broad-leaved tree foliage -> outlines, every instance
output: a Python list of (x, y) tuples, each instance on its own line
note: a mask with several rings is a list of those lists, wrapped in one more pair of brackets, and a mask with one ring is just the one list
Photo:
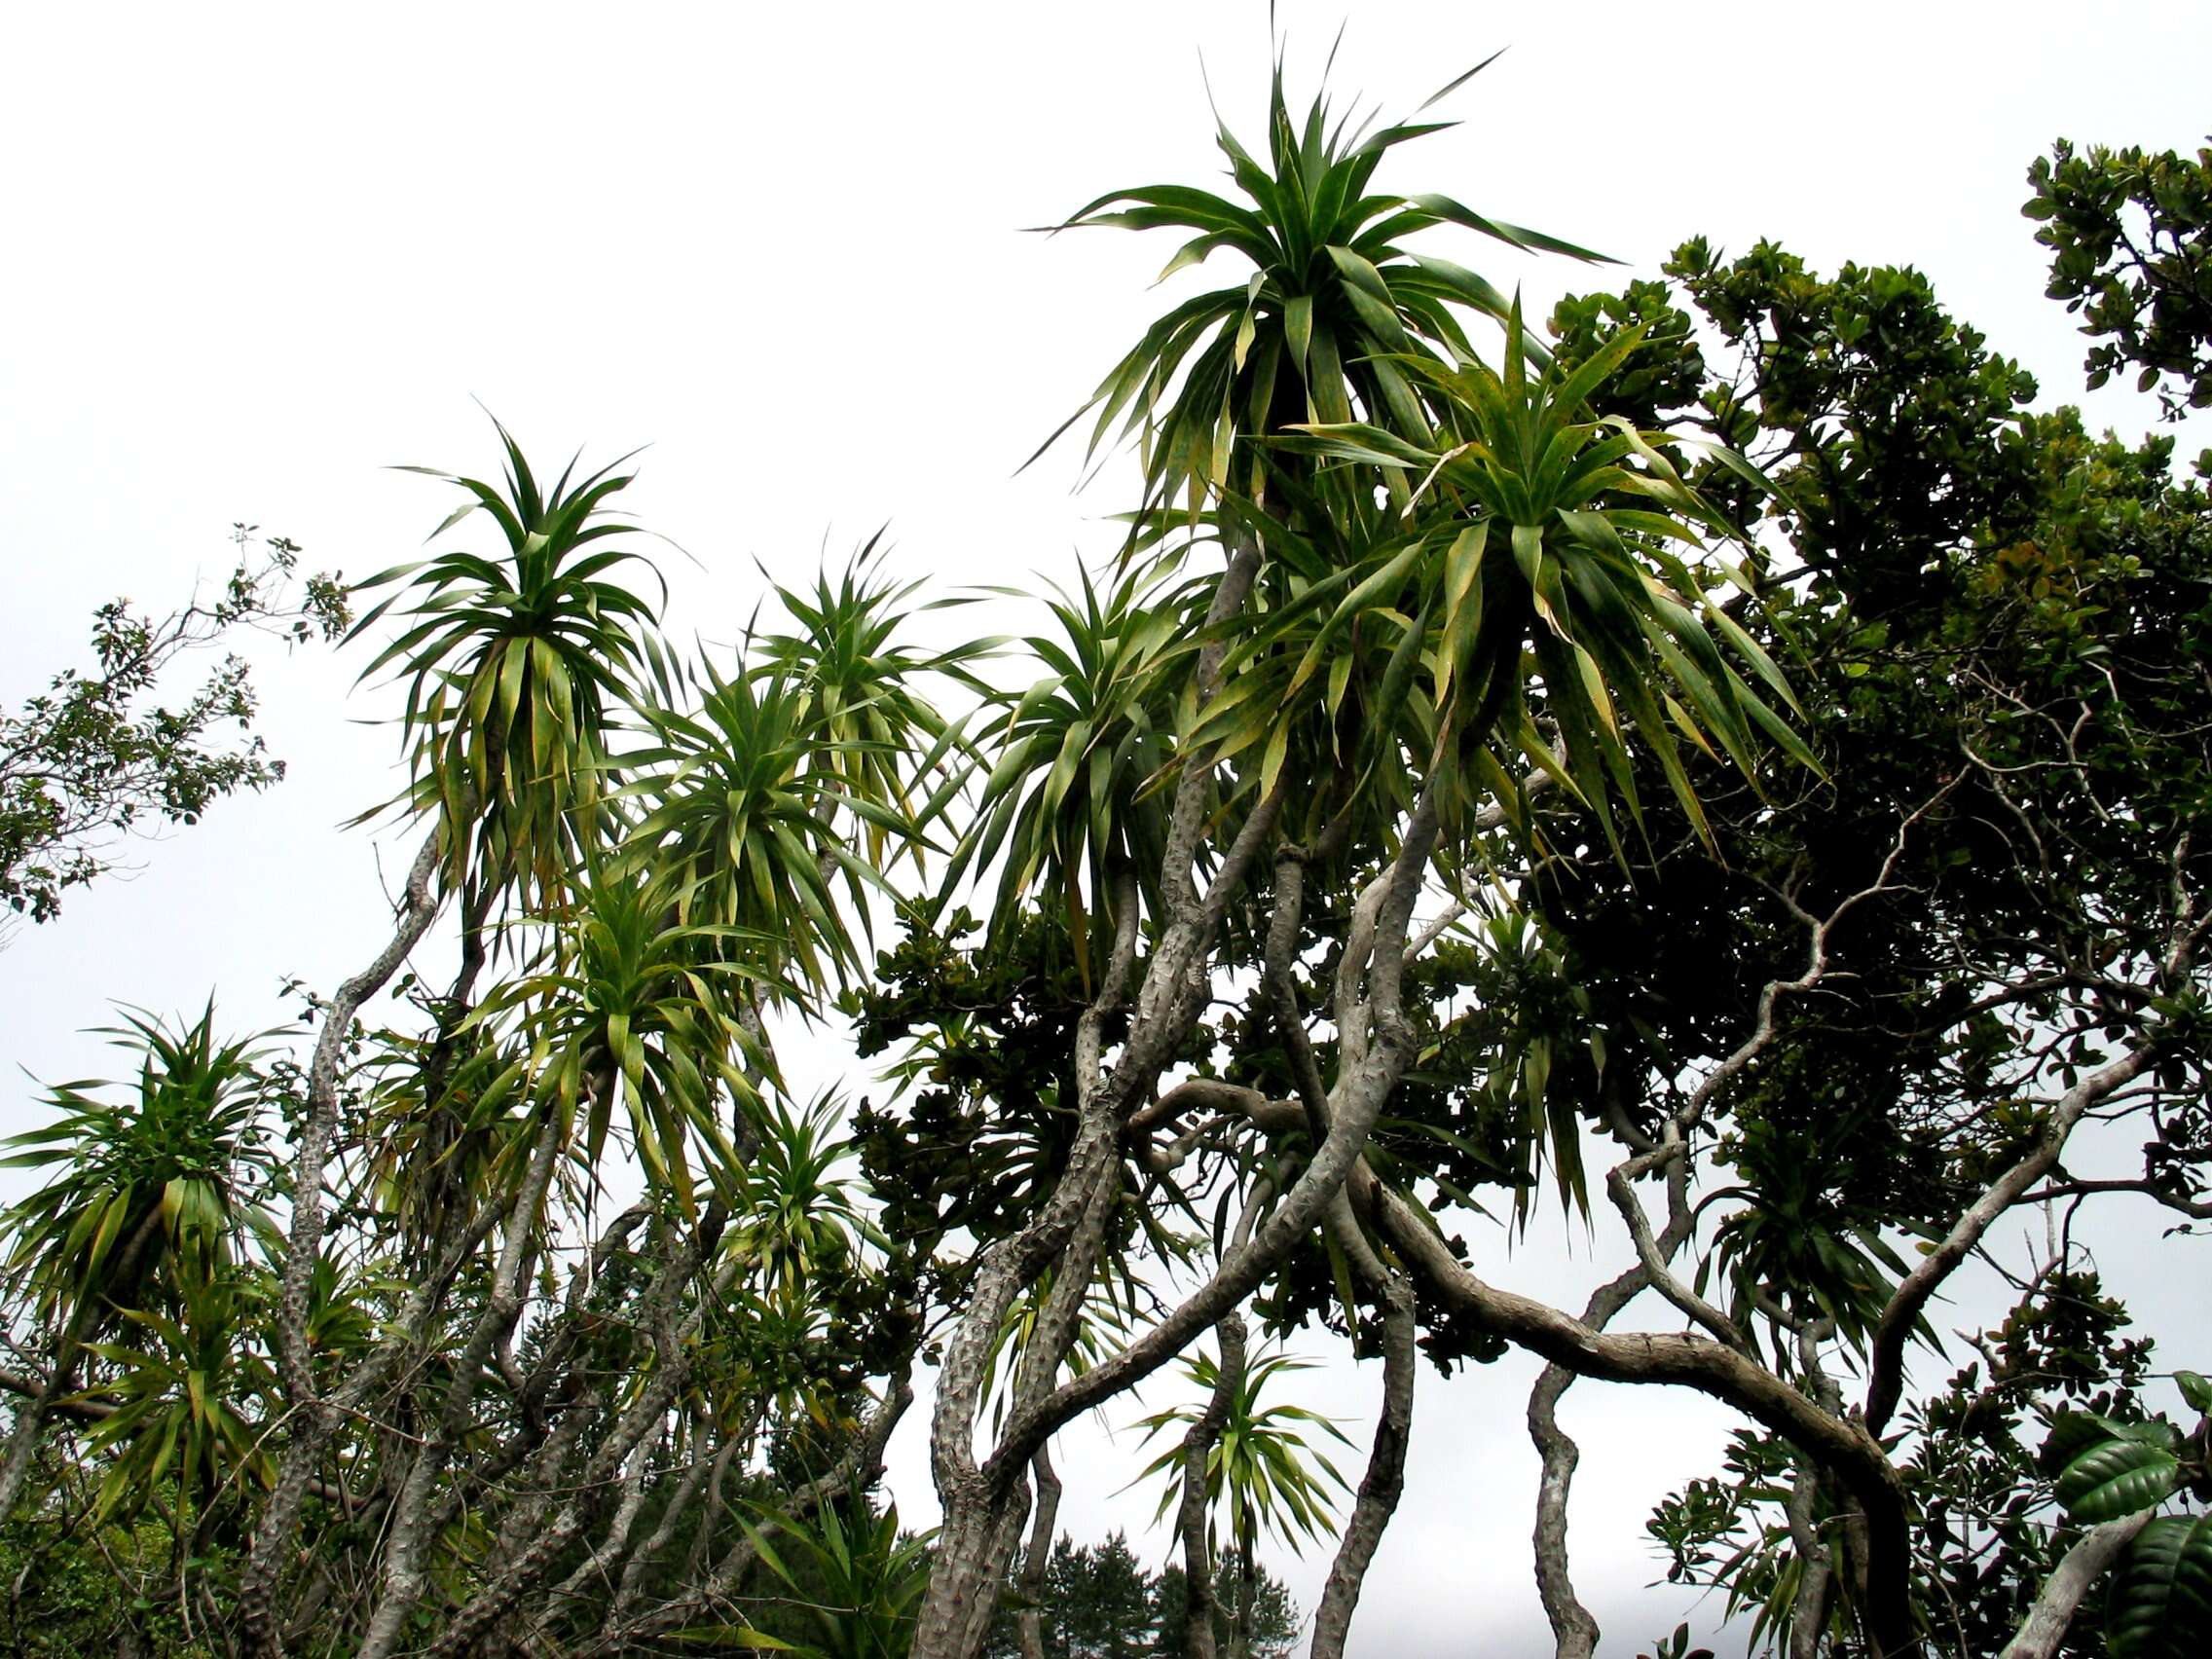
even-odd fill
[(95, 610), (91, 633), (92, 666), (60, 670), (41, 691), (0, 715), (0, 905), (42, 924), (57, 915), (65, 894), (123, 865), (133, 842), (200, 820), (216, 801), (240, 791), (263, 791), (284, 776), (284, 765), (251, 730), (258, 704), (248, 663), (233, 649), (198, 685), (180, 686), (174, 678), (194, 655), (258, 632), (295, 644), (338, 638), (350, 622), (345, 587), (331, 573), (313, 574), (296, 593), (290, 585), (302, 549), (286, 536), (259, 537), (259, 526), (234, 525), (235, 564), (221, 584), (166, 616), (153, 616), (124, 598)]

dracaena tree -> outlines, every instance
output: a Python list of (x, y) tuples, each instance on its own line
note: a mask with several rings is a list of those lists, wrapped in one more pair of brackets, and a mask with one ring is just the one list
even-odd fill
[[(57, 1088), (49, 1100), (57, 1120), (9, 1140), (8, 1166), (54, 1171), (45, 1184), (10, 1212), (12, 1243), (6, 1266), (11, 1296), (27, 1306), (50, 1338), (30, 1405), (18, 1415), (0, 1472), (0, 1514), (15, 1507), (51, 1407), (73, 1388), (97, 1343), (118, 1340), (130, 1320), (176, 1332), (168, 1317), (191, 1318), (204, 1342), (230, 1292), (224, 1283), (242, 1240), (267, 1220), (259, 1208), (269, 1167), (269, 1120), (277, 1093), (266, 1069), (274, 1033), (229, 1042), (217, 1036), (212, 999), (198, 1020), (179, 1029), (138, 1014), (110, 1034), (117, 1047), (138, 1058), (138, 1078), (118, 1096), (104, 1084), (84, 1080)], [(225, 1320), (211, 1334), (218, 1346), (232, 1340)]]
[[(89, 1526), (129, 1529), (160, 1515), (180, 1529), (168, 1564), (125, 1591), (173, 1584), (180, 1621), (216, 1620), (246, 1653), (462, 1651), (505, 1624), (609, 1650), (716, 1620), (772, 1548), (743, 1518), (773, 1468), (803, 1468), (777, 1507), (795, 1529), (829, 1505), (860, 1501), (898, 1416), (920, 1321), (883, 1276), (898, 1248), (849, 1198), (831, 1115), (786, 1102), (762, 1012), (819, 1013), (822, 994), (855, 974), (883, 870), (923, 850), (914, 818), (963, 739), (923, 683), (937, 665), (957, 682), (984, 642), (936, 655), (909, 643), (910, 590), (851, 569), (781, 599), (790, 618), (725, 668), (685, 658), (656, 634), (648, 567), (608, 509), (628, 474), (565, 470), (548, 490), (505, 432), (504, 485), (453, 477), (465, 498), (436, 535), (494, 526), (493, 551), (459, 546), (374, 578), (365, 629), (390, 633), (364, 678), (398, 672), (411, 785), (388, 809), (421, 833), (389, 941), (330, 998), (309, 998), (319, 1027), (304, 1066), (216, 1035), (212, 1010), (181, 1033), (134, 1019), (140, 1086), (123, 1100), (90, 1083), (55, 1090), (56, 1121), (13, 1151), (51, 1179), (17, 1211), (11, 1295), (43, 1344), (44, 1374), (0, 1379), (27, 1400), (9, 1445), (8, 1499), (83, 1505)], [(411, 964), (456, 901), (460, 967), (426, 988)], [(390, 1024), (362, 1016), (405, 967)], [(56, 1434), (83, 1448), (85, 1467), (55, 1457)]]
[[(1434, 883), (1457, 880), (1524, 796), (1523, 756), (1586, 801), (1634, 792), (1627, 748), (1660, 745), (1677, 772), (1672, 725), (1748, 766), (1752, 730), (1782, 725), (1722, 652), (1773, 682), (1771, 663), (1731, 622), (1699, 615), (1705, 582), (1666, 547), (1724, 527), (1654, 446), (1584, 410), (1610, 362), (1569, 376), (1530, 375), (1518, 312), (1476, 278), (1401, 250), (1399, 240), (1450, 221), (1533, 244), (1444, 199), (1380, 195), (1372, 180), (1386, 153), (1426, 127), (1346, 134), (1319, 103), (1294, 123), (1276, 75), (1265, 166), (1223, 131), (1242, 203), (1161, 187), (1105, 196), (1069, 222), (1195, 229), (1180, 263), (1233, 254), (1251, 275), (1163, 316), (1100, 387), (1095, 438), (1124, 422), (1142, 453), (1145, 491), (1115, 601), (1081, 619), (1101, 649), (1041, 654), (1047, 674), (1016, 705), (965, 853), (983, 860), (1014, 845), (1000, 903), (1021, 900), (1057, 854), (1055, 898), (1095, 917), (1080, 944), (1091, 988), (1059, 1104), (1077, 1120), (1051, 1193), (977, 1258), (940, 1373), (931, 1454), (945, 1517), (916, 1650), (966, 1657), (982, 1642), (1051, 1435), (1077, 1414), (1138, 1382), (1236, 1311), (1312, 1235), (1327, 1236), (1355, 1301), (1378, 1314), (1389, 1400), (1316, 1628), (1316, 1651), (1340, 1652), (1362, 1577), (1402, 1482), (1414, 1355), (1414, 1290), (1354, 1209), (1369, 1135), (1417, 1054), (1404, 976), (1423, 945), (1414, 913)], [(1147, 1175), (1229, 1190), (1242, 1217), (1222, 1231), (1196, 1285), (1111, 1353), (1067, 1368), (1088, 1286)], [(1177, 1081), (1222, 973), (1256, 968), (1293, 1087), (1286, 1101), (1204, 1073)], [(975, 1441), (997, 1330), (1029, 1287), (1050, 1280), (987, 1451)], [(1326, 911), (1341, 942), (1309, 1010), (1304, 931)], [(1453, 308), (1504, 323), (1504, 369), (1490, 372)], [(1130, 778), (1132, 745), (1172, 713), (1152, 776)], [(1064, 900), (1079, 846), (1090, 847), (1087, 908)], [(1126, 831), (1135, 811), (1154, 814), (1157, 867)], [(1303, 1137), (1285, 1161), (1250, 1156), (1275, 1130)]]
[[(1311, 1367), (1284, 1351), (1246, 1356), (1239, 1337), (1232, 1331), (1215, 1354), (1198, 1353), (1185, 1366), (1192, 1383), (1206, 1392), (1202, 1403), (1170, 1408), (1140, 1419), (1148, 1441), (1174, 1426), (1185, 1429), (1180, 1442), (1157, 1456), (1139, 1479), (1166, 1476), (1156, 1521), (1175, 1510), (1186, 1555), (1186, 1584), (1199, 1584), (1202, 1592), (1187, 1599), (1181, 1635), (1186, 1645), (1204, 1649), (1214, 1639), (1207, 1604), (1221, 1565), (1235, 1561), (1234, 1592), (1227, 1609), (1231, 1653), (1249, 1651), (1258, 1585), (1257, 1548), (1266, 1533), (1296, 1550), (1332, 1529), (1335, 1496), (1346, 1484), (1317, 1441), (1322, 1434), (1348, 1445), (1338, 1425), (1309, 1409), (1278, 1398), (1262, 1403), (1274, 1381)], [(1224, 1552), (1218, 1532), (1225, 1518), (1230, 1544)]]
[(638, 555), (607, 542), (624, 530), (606, 503), (633, 481), (613, 465), (577, 480), (572, 462), (545, 491), (513, 439), (500, 430), (508, 470), (502, 485), (435, 471), (468, 498), (439, 526), (434, 538), (480, 512), (493, 522), (504, 546), (491, 555), (458, 549), (378, 573), (362, 586), (393, 589), (355, 625), (356, 637), (376, 628), (405, 600), (405, 628), (366, 666), (364, 678), (394, 668), (408, 686), (402, 720), (414, 782), (408, 804), (432, 816), (445, 836), (442, 876), (447, 886), (491, 896), (510, 887), (523, 903), (556, 903), (577, 850), (597, 837), (610, 756), (609, 720), (630, 700), (652, 615), (650, 602), (616, 577)]
[[(1257, 500), (1268, 494), (1265, 455), (1252, 442), (1302, 422), (1368, 421), (1412, 438), (1430, 429), (1436, 410), (1420, 381), (1405, 373), (1404, 354), (1446, 363), (1471, 358), (1467, 315), (1507, 322), (1510, 303), (1495, 285), (1461, 265), (1401, 244), (1437, 225), (1458, 225), (1517, 249), (1549, 251), (1590, 261), (1600, 256), (1551, 237), (1480, 214), (1445, 195), (1405, 196), (1376, 189), (1374, 178), (1392, 149), (1453, 124), (1414, 120), (1374, 130), (1372, 119), (1355, 127), (1317, 96), (1300, 119), (1287, 101), (1279, 61), (1271, 84), (1266, 137), (1257, 157), (1223, 124), (1216, 130), (1235, 195), (1165, 184), (1109, 192), (1056, 228), (1108, 227), (1191, 233), (1164, 268), (1163, 277), (1226, 252), (1239, 266), (1235, 281), (1189, 299), (1161, 317), (1116, 365), (1068, 426), (1093, 412), (1090, 451), (1116, 435), (1138, 442), (1144, 459), (1144, 507), (1200, 511), (1225, 486)], [(1424, 112), (1488, 66), (1488, 59), (1440, 90), (1421, 106)]]
[[(2019, 414), (2032, 389), (1904, 273), (1848, 271), (1826, 285), (1770, 247), (1725, 269), (1691, 243), (1673, 272), (1747, 363), (1714, 376), (1681, 314), (1651, 285), (1561, 308), (1556, 362), (1538, 363), (1510, 313), (1497, 360), (1394, 358), (1430, 398), (1412, 433), (1375, 416), (1235, 427), (1197, 418), (1243, 369), (1230, 301), (1214, 294), (1218, 377), (1189, 410), (1173, 375), (1107, 383), (1139, 404), (1148, 493), (1125, 563), (1187, 623), (1160, 661), (1175, 742), (1148, 787), (1165, 828), (1158, 879), (1099, 872), (1092, 984), (1057, 1091), (1079, 1114), (1050, 1196), (975, 1258), (968, 1318), (1039, 1298), (1013, 1400), (978, 1447), (987, 1337), (964, 1326), (947, 1345), (932, 1444), (946, 1519), (918, 1650), (964, 1654), (1036, 1482), (1049, 1514), (1051, 1431), (1200, 1337), (1240, 1345), (1244, 1300), (1273, 1320), (1324, 1317), (1384, 1359), (1377, 1439), (1314, 1623), (1314, 1652), (1336, 1652), (1403, 1476), (1416, 1338), (1442, 1359), (1524, 1345), (1548, 1361), (1528, 1418), (1546, 1469), (1537, 1503), (1537, 1578), (1562, 1654), (1587, 1655), (1598, 1636), (1566, 1567), (1566, 1502), (1576, 1456), (1556, 1408), (1577, 1377), (1697, 1387), (1751, 1419), (1738, 1482), (1655, 1516), (1652, 1531), (1793, 1653), (2052, 1652), (2091, 1582), (2115, 1572), (2114, 1640), (2132, 1652), (2195, 1640), (2201, 1525), (2155, 1506), (2192, 1477), (2181, 1425), (2138, 1428), (2144, 1353), (2063, 1241), (2012, 1281), (2017, 1306), (1942, 1393), (1909, 1406), (1908, 1378), (1946, 1347), (1930, 1309), (2014, 1209), (2135, 1194), (2202, 1219), (2202, 681), (2186, 667), (2201, 614), (2202, 492), (2167, 478), (2162, 452), (2089, 442), (2074, 417)], [(1466, 1178), (1530, 1184), (1546, 1145), (1570, 1202), (1598, 1155), (1636, 1258), (1576, 1312), (1499, 1289), (1426, 1219)], [(1083, 1292), (1132, 1201), (1214, 1207), (1210, 1262), (1170, 1273), (1180, 1300), (1065, 1370)], [(2152, 1128), (2140, 1181), (2067, 1174), (2069, 1148), (2106, 1118)], [(1478, 877), (1540, 950), (1423, 958), (1478, 903)], [(1502, 1090), (1414, 1072), (1413, 1051), (1488, 1067)], [(1221, 1388), (1179, 1451), (1200, 1471), (1234, 1394)], [(2127, 1476), (2082, 1507), (2078, 1453)], [(2106, 1426), (2039, 1438), (2093, 1390)], [(1043, 788), (1064, 791), (1066, 738), (1040, 746)], [(1606, 1328), (1644, 1294), (1665, 1306), (1625, 1336)], [(1130, 361), (1174, 350), (1184, 317), (1167, 319)], [(1020, 799), (1022, 761), (991, 779), (998, 799)], [(1049, 1530), (1029, 1531), (1022, 1593)]]
[(826, 567), (811, 589), (776, 589), (790, 631), (762, 631), (751, 644), (759, 663), (778, 667), (802, 695), (815, 749), (808, 764), (820, 813), (845, 813), (854, 818), (866, 859), (878, 869), (924, 849), (910, 830), (942, 815), (947, 798), (943, 779), (958, 776), (957, 760), (970, 754), (958, 724), (947, 719), (924, 692), (922, 681), (931, 677), (979, 695), (989, 690), (972, 667), (1002, 644), (988, 636), (927, 651), (906, 638), (919, 616), (968, 603), (965, 595), (918, 599), (928, 585), (921, 579), (901, 583), (884, 574), (893, 548), (880, 531), (856, 550), (834, 576)]

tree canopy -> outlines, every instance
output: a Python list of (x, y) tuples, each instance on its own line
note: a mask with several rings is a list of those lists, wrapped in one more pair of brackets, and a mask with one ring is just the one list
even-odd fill
[[(301, 550), (296, 542), (241, 523), (232, 528), (237, 559), (222, 586), (165, 616), (153, 616), (124, 598), (100, 606), (90, 632), (93, 666), (56, 671), (45, 688), (0, 716), (0, 904), (40, 924), (57, 915), (65, 894), (119, 866), (131, 843), (171, 826), (192, 826), (224, 795), (266, 789), (283, 777), (284, 766), (251, 731), (257, 699), (247, 662), (234, 650), (178, 701), (173, 670), (196, 654), (255, 630), (296, 643), (336, 639), (350, 622), (345, 588), (333, 574), (313, 574), (297, 594), (289, 586)], [(242, 735), (231, 742), (222, 735), (228, 725)]]
[[(1567, 1546), (1577, 1449), (1558, 1414), (1576, 1382), (1700, 1392), (1742, 1419), (1723, 1465), (1661, 1501), (1647, 1530), (1669, 1578), (1713, 1587), (1758, 1649), (1800, 1655), (2194, 1654), (2212, 1634), (2212, 1384), (2160, 1353), (2098, 1273), (2095, 1230), (2157, 1215), (2183, 1264), (2212, 1209), (2205, 888), (2212, 861), (2212, 501), (2160, 437), (2098, 435), (1942, 306), (1922, 275), (1683, 242), (1659, 275), (1565, 300), (1545, 325), (1438, 246), (1501, 244), (1597, 264), (1581, 246), (1381, 181), (1434, 122), (1360, 126), (1275, 72), (1263, 142), (1220, 130), (1230, 193), (1160, 184), (1100, 195), (1061, 228), (1169, 229), (1226, 282), (1163, 313), (1069, 422), (1138, 449), (1142, 483), (1121, 526), (1015, 638), (921, 645), (922, 595), (870, 543), (813, 582), (775, 590), (733, 645), (682, 644), (665, 624), (652, 546), (617, 512), (627, 462), (542, 474), (502, 428), (499, 476), (431, 473), (450, 504), (428, 558), (359, 584), (361, 678), (396, 699), (406, 784), (362, 810), (415, 838), (388, 934), (283, 1030), (230, 1037), (218, 1012), (126, 1018), (123, 1079), (53, 1085), (50, 1121), (9, 1148), (44, 1184), (11, 1213), (0, 1529), (17, 1641), (195, 1655), (646, 1655), (717, 1646), (924, 1659), (1124, 1653), (1342, 1655), (1404, 1487), (1420, 1375), (1532, 1352), (1533, 1571), (1562, 1659), (1596, 1649)], [(2030, 175), (2056, 298), (2083, 303), (2094, 377), (2124, 364), (2201, 401), (2204, 162), (2058, 149)], [(1172, 1563), (1061, 1535), (1055, 1437), (1182, 1361), (1195, 1397), (1145, 1419)], [(1578, 1308), (1518, 1291), (1495, 1224), (1615, 1211), (1630, 1251)], [(1296, 1401), (1300, 1332), (1343, 1338), (1376, 1380), (1366, 1445)], [(915, 1534), (878, 1491), (887, 1442), (922, 1395), (940, 1524)], [(846, 1088), (805, 1094), (786, 1060), (832, 1023), (854, 1038)], [(193, 745), (233, 685), (165, 752), (209, 793), (268, 781), (251, 754), (199, 772)], [(1321, 1546), (1328, 1577), (1303, 1620), (1259, 1554)], [(1954, 1331), (1940, 1304), (1972, 1274), (2005, 1290), (2001, 1318)]]

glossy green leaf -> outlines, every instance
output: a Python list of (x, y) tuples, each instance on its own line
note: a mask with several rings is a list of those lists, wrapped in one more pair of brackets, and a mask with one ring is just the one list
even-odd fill
[(2101, 1442), (2075, 1457), (2059, 1475), (2055, 1488), (2058, 1500), (2074, 1518), (2085, 1524), (2094, 1524), (2135, 1512), (2160, 1501), (2178, 1488), (2182, 1476), (2179, 1461), (2171, 1449), (2131, 1438), (2114, 1438)]
[(2114, 1574), (2108, 1593), (2105, 1634), (2114, 1659), (2196, 1659), (2212, 1647), (2212, 1516), (2154, 1518), (2137, 1535)]

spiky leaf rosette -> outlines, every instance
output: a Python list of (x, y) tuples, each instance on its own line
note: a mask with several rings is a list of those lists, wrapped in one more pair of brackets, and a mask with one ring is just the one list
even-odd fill
[(1439, 434), (1418, 443), (1367, 423), (1309, 424), (1275, 443), (1294, 453), (1410, 482), (1398, 528), (1334, 570), (1314, 564), (1309, 583), (1232, 651), (1233, 668), (1259, 681), (1211, 706), (1191, 738), (1236, 752), (1261, 744), (1260, 788), (1270, 787), (1302, 719), (1335, 719), (1346, 691), (1364, 671), (1385, 692), (1368, 718), (1358, 780), (1402, 794), (1404, 771), (1438, 777), (1447, 821), (1462, 822), (1493, 796), (1513, 800), (1522, 757), (1584, 799), (1608, 837), (1619, 840), (1611, 801), (1638, 810), (1629, 743), (1648, 748), (1694, 825), (1704, 826), (1682, 746), (1751, 771), (1761, 734), (1807, 766), (1814, 758), (1766, 698), (1796, 708), (1777, 667), (1706, 588), (1736, 573), (1723, 563), (1703, 578), (1677, 548), (1701, 556), (1732, 528), (1689, 488), (1662, 449), (1667, 439), (1587, 413), (1588, 397), (1636, 345), (1626, 334), (1569, 373), (1532, 365), (1511, 328), (1501, 366), (1403, 361), (1441, 400)]
[(626, 528), (606, 511), (606, 500), (634, 480), (613, 465), (577, 480), (572, 461), (548, 492), (541, 489), (516, 442), (501, 428), (508, 470), (502, 486), (425, 468), (410, 468), (454, 483), (469, 498), (433, 532), (433, 538), (480, 510), (497, 525), (506, 546), (492, 556), (456, 550), (377, 573), (362, 588), (398, 587), (361, 618), (350, 638), (361, 636), (399, 606), (406, 629), (368, 665), (363, 680), (395, 666), (408, 687), (402, 724), (414, 784), (403, 799), (414, 812), (437, 812), (448, 835), (445, 881), (456, 889), (473, 876), (496, 887), (514, 883), (526, 907), (555, 903), (582, 843), (599, 838), (608, 781), (609, 724), (615, 710), (630, 700), (654, 620), (654, 607), (610, 576), (642, 555), (603, 544)]
[[(1055, 229), (1104, 226), (1191, 232), (1161, 276), (1228, 252), (1250, 268), (1238, 280), (1184, 301), (1157, 320), (1059, 431), (1093, 412), (1091, 453), (1118, 433), (1142, 446), (1146, 512), (1185, 503), (1194, 515), (1209, 494), (1228, 488), (1258, 498), (1267, 493), (1266, 468), (1249, 441), (1302, 422), (1366, 422), (1409, 438), (1425, 437), (1438, 412), (1432, 391), (1405, 370), (1408, 353), (1444, 364), (1474, 356), (1458, 310), (1506, 321), (1510, 303), (1491, 281), (1449, 260), (1405, 250), (1405, 240), (1438, 225), (1456, 224), (1514, 247), (1598, 260), (1588, 249), (1481, 214), (1445, 195), (1402, 196), (1373, 188), (1377, 167), (1396, 146), (1456, 124), (1414, 120), (1380, 129), (1332, 118), (1325, 95), (1316, 95), (1301, 121), (1290, 112), (1279, 60), (1272, 81), (1264, 160), (1218, 123), (1217, 143), (1229, 162), (1235, 196), (1171, 184), (1118, 190), (1095, 199)], [(1488, 59), (1443, 88), (1420, 107), (1425, 110), (1487, 66)]]

